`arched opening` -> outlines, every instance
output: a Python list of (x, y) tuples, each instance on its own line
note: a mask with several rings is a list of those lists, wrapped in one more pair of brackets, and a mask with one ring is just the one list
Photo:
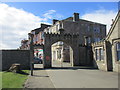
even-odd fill
[(72, 67), (73, 65), (73, 51), (70, 45), (66, 44), (65, 42), (59, 41), (51, 45), (51, 61), (52, 67)]
[(34, 65), (34, 69), (38, 69), (43, 68), (43, 58), (44, 56), (43, 52), (43, 48), (34, 48), (34, 55), (33, 59)]

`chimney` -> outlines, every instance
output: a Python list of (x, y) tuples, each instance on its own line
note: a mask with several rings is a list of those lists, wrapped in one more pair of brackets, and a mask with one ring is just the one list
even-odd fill
[(114, 21), (114, 19), (112, 19), (112, 22), (111, 27), (113, 25)]
[(46, 28), (51, 26), (46, 24), (41, 23), (41, 28)]
[(60, 20), (53, 19), (53, 25), (58, 21)]
[(73, 21), (76, 22), (74, 21), (79, 21), (79, 13), (74, 13), (73, 16)]

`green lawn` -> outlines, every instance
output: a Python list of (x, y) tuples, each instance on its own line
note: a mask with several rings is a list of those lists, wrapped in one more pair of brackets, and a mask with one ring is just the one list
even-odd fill
[(0, 90), (1, 90), (2, 86), (2, 72), (0, 72)]
[[(22, 88), (23, 86), (23, 85), (28, 77), (28, 75), (15, 73), (9, 72), (2, 72), (2, 88)], [(28, 74), (29, 72), (29, 70), (24, 70), (24, 72)]]

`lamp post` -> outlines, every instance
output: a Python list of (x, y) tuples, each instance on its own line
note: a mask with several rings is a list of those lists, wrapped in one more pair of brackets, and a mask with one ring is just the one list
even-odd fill
[(29, 35), (30, 43), (30, 66), (31, 72), (31, 76), (33, 76), (33, 73), (34, 61), (33, 62), (34, 52), (33, 41), (33, 37), (34, 35), (30, 33), (27, 35)]

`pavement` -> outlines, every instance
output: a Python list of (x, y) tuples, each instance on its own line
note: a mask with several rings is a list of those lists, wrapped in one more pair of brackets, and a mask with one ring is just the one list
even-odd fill
[[(68, 67), (69, 66), (70, 64), (65, 63), (62, 65), (64, 66), (61, 67), (59, 66), (55, 68), (49, 69), (39, 69), (34, 70), (34, 76), (29, 76), (28, 80), (26, 82), (24, 87), (27, 88), (118, 88), (118, 73), (113, 72), (109, 72), (101, 71), (99, 70), (86, 67)], [(66, 67), (62, 67), (65, 66), (65, 64), (66, 64), (67, 67)], [(36, 65), (36, 67), (39, 67), (39, 65)]]
[(37, 64), (34, 66), (39, 67), (41, 68), (35, 68), (37, 69), (33, 71), (33, 76), (29, 75), (27, 80), (24, 85), (24, 88), (55, 88), (52, 82), (49, 77), (49, 76), (46, 71), (46, 70), (41, 69), (42, 65)]

